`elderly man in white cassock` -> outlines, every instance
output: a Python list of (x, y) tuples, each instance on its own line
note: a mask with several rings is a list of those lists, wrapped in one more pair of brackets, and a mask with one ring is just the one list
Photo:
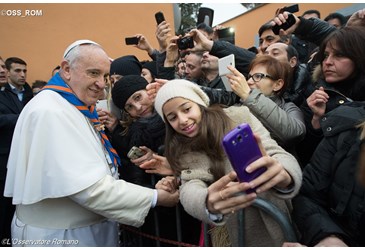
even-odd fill
[(16, 125), (8, 163), (8, 170), (4, 195), (12, 198), (16, 208), (12, 223), (12, 236), (11, 243), (15, 246), (118, 246), (118, 222), (137, 227), (141, 226), (150, 208), (158, 205), (165, 206), (174, 206), (178, 201), (178, 193), (171, 194), (162, 190), (155, 190), (118, 180), (118, 176), (119, 158), (106, 136), (95, 109), (95, 104), (104, 91), (110, 68), (110, 59), (98, 43), (88, 40), (79, 40), (69, 46), (64, 54), (59, 73), (52, 77), (46, 86), (23, 110)]

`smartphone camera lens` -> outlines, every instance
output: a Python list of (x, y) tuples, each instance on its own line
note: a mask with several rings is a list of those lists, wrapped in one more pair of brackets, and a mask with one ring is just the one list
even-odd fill
[(241, 135), (238, 135), (237, 137), (237, 141), (240, 142), (244, 141), (243, 140)]

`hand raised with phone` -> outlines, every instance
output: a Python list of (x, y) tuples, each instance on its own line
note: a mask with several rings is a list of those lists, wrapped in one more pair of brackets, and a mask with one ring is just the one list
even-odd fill
[(132, 155), (137, 155), (134, 157), (130, 157), (131, 162), (138, 166), (139, 166), (143, 163), (150, 160), (151, 159), (154, 152), (150, 149), (149, 148), (144, 146), (139, 146), (141, 147), (134, 147), (130, 150), (134, 149), (135, 152), (130, 152), (134, 154), (130, 154)]
[(159, 44), (160, 48), (160, 52), (162, 52), (166, 51), (166, 47), (168, 46), (168, 41), (172, 35), (171, 36), (171, 31), (170, 24), (166, 21), (164, 16), (162, 12), (159, 12), (155, 13), (155, 19), (157, 24), (156, 33), (155, 31), (156, 38)]
[(292, 34), (299, 25), (300, 21), (300, 19), (293, 14), (285, 11), (285, 12), (279, 14), (270, 22), (273, 27), (272, 29), (274, 33), (274, 34), (279, 35), (279, 34), (283, 35), (287, 35)]
[(283, 189), (287, 188), (292, 183), (292, 179), (288, 172), (286, 171), (284, 167), (279, 161), (272, 157), (267, 154), (260, 138), (257, 134), (253, 134), (256, 140), (262, 154), (262, 157), (251, 163), (246, 169), (247, 172), (252, 173), (263, 167), (266, 167), (266, 171), (250, 182), (251, 188), (256, 188), (256, 193), (261, 193), (266, 191), (274, 187), (278, 188)]
[(263, 192), (275, 187), (282, 189), (287, 187), (292, 183), (292, 179), (281, 163), (274, 158), (268, 155), (267, 154), (259, 136), (253, 133), (248, 124), (240, 124), (226, 135), (223, 140), (223, 146), (233, 168), (237, 173), (239, 181), (249, 183), (250, 188), (246, 192), (250, 193), (254, 191), (257, 193)]
[(249, 95), (251, 90), (244, 75), (238, 71), (235, 67), (229, 66), (228, 67), (229, 71), (230, 69), (231, 74), (228, 74), (227, 77), (229, 80), (232, 91), (237, 95), (243, 100), (245, 101)]

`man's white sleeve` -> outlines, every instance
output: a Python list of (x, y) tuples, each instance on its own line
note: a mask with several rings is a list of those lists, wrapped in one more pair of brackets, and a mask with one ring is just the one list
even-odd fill
[(82, 191), (70, 196), (71, 199), (82, 206), (94, 212), (103, 216), (127, 225), (138, 227), (142, 225), (151, 207), (154, 197), (154, 190), (126, 182), (123, 180), (117, 180), (108, 175), (91, 186)]

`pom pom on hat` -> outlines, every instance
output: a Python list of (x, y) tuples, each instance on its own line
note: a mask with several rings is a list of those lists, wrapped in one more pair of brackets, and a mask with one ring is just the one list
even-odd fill
[(176, 79), (167, 82), (160, 88), (155, 99), (155, 109), (165, 122), (164, 115), (162, 109), (165, 103), (170, 100), (177, 97), (181, 97), (187, 99), (208, 108), (210, 102), (209, 98), (205, 92), (196, 84), (187, 80), (181, 79)]
[(112, 89), (112, 98), (115, 105), (120, 109), (124, 110), (125, 105), (130, 96), (131, 96), (136, 92), (140, 90), (144, 90), (146, 87), (148, 83), (142, 76), (138, 75), (129, 75), (123, 77), (115, 83), (113, 88)]
[(110, 75), (114, 75), (116, 74), (124, 76), (131, 75), (141, 75), (142, 66), (138, 59), (133, 55), (126, 55), (128, 56), (123, 56), (116, 59), (111, 63), (110, 71)]

